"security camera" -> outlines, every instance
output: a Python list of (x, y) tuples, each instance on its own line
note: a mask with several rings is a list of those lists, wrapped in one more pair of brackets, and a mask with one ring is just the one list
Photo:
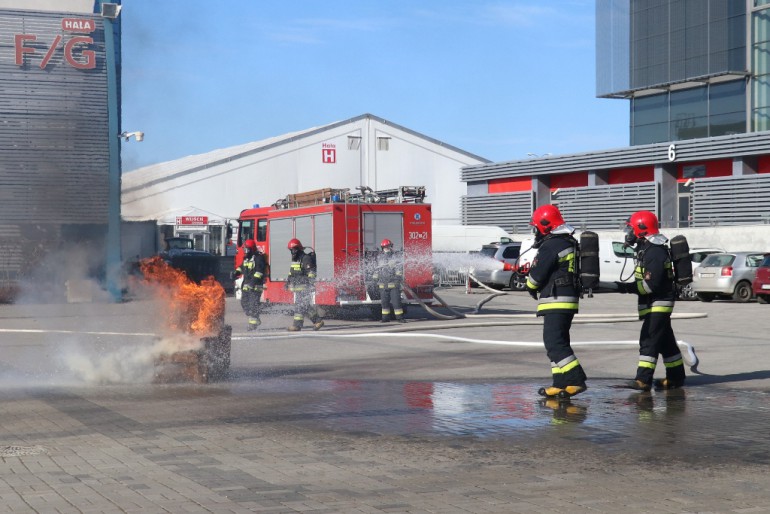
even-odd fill
[(132, 132), (123, 132), (118, 136), (122, 138), (127, 142), (131, 137), (135, 138), (137, 142), (139, 142), (143, 141), (144, 137), (144, 133), (140, 131), (136, 131)]

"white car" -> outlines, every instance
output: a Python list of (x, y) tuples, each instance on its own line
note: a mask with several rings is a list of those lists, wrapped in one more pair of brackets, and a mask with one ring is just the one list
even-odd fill
[[(692, 262), (693, 274), (694, 276), (696, 270), (707, 256), (716, 253), (723, 253), (724, 250), (716, 248), (695, 248), (690, 250), (690, 254)], [(691, 283), (685, 286), (679, 287), (679, 299), (684, 300), (697, 300), (697, 296), (694, 291)]]

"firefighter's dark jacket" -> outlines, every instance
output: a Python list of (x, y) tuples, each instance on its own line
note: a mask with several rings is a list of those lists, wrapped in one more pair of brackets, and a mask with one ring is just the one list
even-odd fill
[(579, 306), (579, 297), (580, 291), (578, 279), (577, 260), (577, 241), (570, 235), (575, 231), (568, 225), (562, 225), (545, 237), (531, 266), (527, 279), (527, 289), (539, 292), (537, 315), (541, 316), (548, 313), (577, 313)]
[(640, 318), (652, 312), (663, 313), (672, 313), (676, 296), (675, 281), (671, 258), (666, 244), (667, 240), (664, 236), (657, 234), (647, 239), (642, 239), (637, 246), (636, 251), (635, 282), (626, 286), (632, 288), (631, 292), (638, 294), (638, 309)]
[(403, 265), (402, 261), (396, 253), (392, 252), (388, 252), (381, 251), (377, 255), (374, 272), (371, 278), (379, 284), (389, 288), (394, 288), (401, 284), (403, 280)]
[(251, 257), (244, 259), (241, 265), (236, 270), (236, 274), (241, 274), (243, 277), (242, 291), (254, 290), (259, 291), (263, 289), (264, 280), (267, 266), (265, 257), (262, 253), (256, 252)]
[(303, 252), (299, 252), (292, 260), (290, 267), (290, 271), (288, 279), (288, 289), (295, 292), (311, 289), (314, 285), (317, 274), (317, 269), (314, 257)]

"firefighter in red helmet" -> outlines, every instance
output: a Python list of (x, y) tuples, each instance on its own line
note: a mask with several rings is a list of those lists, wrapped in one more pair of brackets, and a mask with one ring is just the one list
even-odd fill
[(574, 315), (578, 312), (580, 291), (577, 263), (577, 242), (573, 235), (575, 229), (565, 222), (558, 208), (553, 205), (544, 205), (534, 210), (530, 224), (534, 227), (535, 241), (533, 247), (538, 249), (527, 277), (526, 287), (530, 295), (538, 301), (537, 316), (544, 317), (543, 330), (543, 339), (548, 358), (551, 362), (552, 378), (552, 386), (542, 388), (538, 391), (542, 396), (549, 397), (569, 398), (586, 390), (586, 375), (571, 347), (570, 338), (570, 330)]
[(393, 251), (393, 242), (386, 238), (381, 241), (380, 246), (381, 250), (377, 255), (374, 272), (372, 278), (376, 281), (381, 301), (381, 322), (385, 323), (390, 321), (392, 306), (392, 314), (396, 321), (404, 323), (404, 313), (401, 300), (401, 293), (403, 278), (403, 264), (400, 259)]
[[(671, 319), (676, 297), (675, 278), (672, 261), (667, 244), (669, 240), (659, 232), (658, 218), (651, 211), (638, 211), (630, 216), (625, 227), (625, 245), (634, 247), (635, 253), (634, 283), (616, 282), (620, 292), (638, 294), (638, 313), (642, 324), (639, 341), (640, 347), (636, 378), (629, 383), (630, 388), (648, 392), (653, 386), (657, 389), (674, 389), (682, 386), (686, 378), (683, 357), (678, 347), (671, 323)], [(658, 355), (662, 356), (665, 369), (665, 379), (652, 380), (657, 365)]]
[(304, 247), (298, 239), (294, 238), (288, 242), (287, 247), (291, 253), (292, 260), (287, 285), (288, 290), (294, 293), (295, 306), (293, 313), (293, 322), (288, 331), (300, 331), (304, 324), (305, 315), (309, 318), (313, 324), (313, 330), (318, 330), (323, 327), (324, 322), (320, 317), (314, 303), (313, 297), (315, 280), (317, 275), (317, 270), (314, 252), (306, 253)]
[(243, 245), (244, 257), (242, 264), (234, 271), (234, 277), (243, 276), (243, 281), (241, 299), (241, 305), (248, 319), (248, 331), (256, 330), (261, 323), (260, 317), (261, 305), (261, 297), (264, 287), (264, 280), (267, 264), (263, 253), (261, 253), (253, 239), (247, 239)]

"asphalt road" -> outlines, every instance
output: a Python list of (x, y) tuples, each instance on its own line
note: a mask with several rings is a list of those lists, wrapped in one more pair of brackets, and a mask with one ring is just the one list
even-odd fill
[[(550, 367), (540, 340), (542, 327), (534, 316), (534, 302), (524, 293), (512, 293), (486, 302), (477, 315), (455, 320), (438, 320), (421, 309), (409, 308), (408, 324), (383, 324), (366, 319), (366, 312), (348, 313), (345, 319), (328, 319), (320, 332), (287, 333), (290, 314), (270, 308), (260, 331), (247, 333), (245, 317), (234, 297), (227, 300), (227, 322), (233, 326), (231, 374), (223, 381), (210, 384), (153, 384), (153, 357), (158, 348), (159, 307), (152, 303), (39, 305), (0, 306), (0, 467), (0, 510), (11, 512), (541, 512), (768, 512), (770, 441), (766, 431), (770, 380), (766, 345), (770, 305), (679, 302), (673, 327), (679, 340), (693, 347), (700, 362), (681, 391), (641, 393), (616, 387), (634, 375), (639, 323), (634, 321), (635, 297), (608, 293), (584, 299), (571, 335), (578, 356), (589, 375), (588, 390), (569, 402), (544, 402), (535, 391), (549, 381)], [(469, 315), (487, 292), (456, 289), (438, 291), (455, 310)]]

